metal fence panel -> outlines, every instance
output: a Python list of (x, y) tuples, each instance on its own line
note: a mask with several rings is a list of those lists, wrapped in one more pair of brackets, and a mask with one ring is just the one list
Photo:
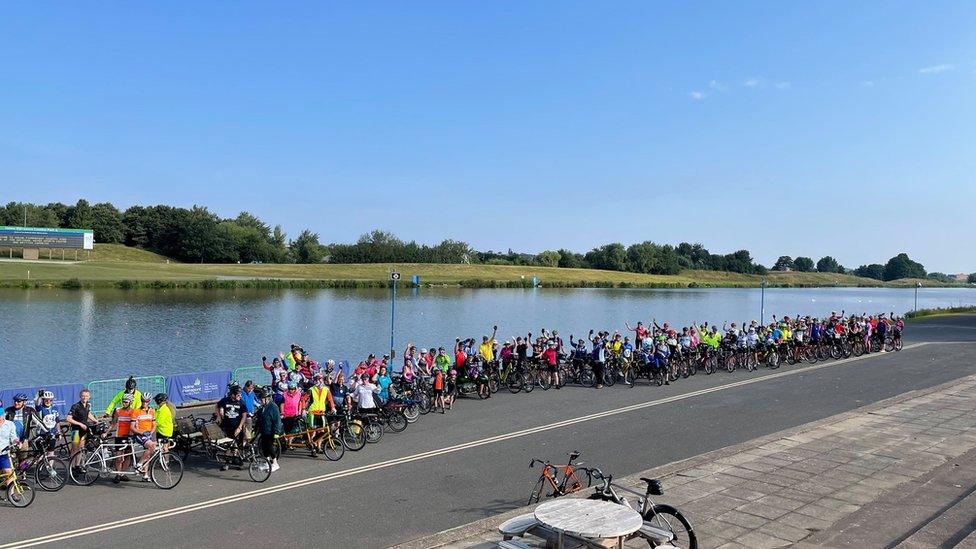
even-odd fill
[[(92, 410), (97, 415), (103, 413), (113, 398), (119, 391), (124, 390), (127, 378), (103, 380), (92, 381), (88, 385), (91, 395)], [(166, 393), (166, 382), (164, 376), (134, 376), (139, 391), (147, 398), (152, 398), (156, 393)]]
[(271, 383), (271, 374), (261, 366), (253, 366), (251, 367), (243, 367), (233, 370), (232, 379), (237, 381), (242, 387), (247, 380), (252, 380), (258, 386), (263, 386)]

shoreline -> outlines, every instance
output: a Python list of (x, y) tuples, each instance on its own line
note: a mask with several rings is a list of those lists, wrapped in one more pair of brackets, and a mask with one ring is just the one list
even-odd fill
[[(72, 290), (95, 289), (146, 290), (190, 289), (226, 290), (253, 289), (375, 289), (391, 288), (392, 282), (384, 280), (366, 279), (257, 278), (231, 278), (134, 280), (130, 279), (104, 280), (85, 280), (76, 278), (32, 280), (0, 280), (0, 289), (49, 289)], [(540, 281), (534, 286), (531, 280), (463, 279), (451, 282), (422, 282), (418, 284), (401, 280), (397, 287), (404, 289), (422, 288), (511, 289), (567, 289), (580, 288), (625, 289), (672, 289), (727, 288), (758, 289), (762, 284), (757, 282), (708, 281), (640, 282), (600, 280), (560, 281)], [(827, 284), (796, 282), (767, 282), (766, 287), (772, 289), (797, 288), (875, 288), (912, 289), (909, 285), (880, 282), (876, 284), (852, 283)], [(957, 288), (974, 289), (972, 285), (946, 285), (932, 283), (924, 288)]]

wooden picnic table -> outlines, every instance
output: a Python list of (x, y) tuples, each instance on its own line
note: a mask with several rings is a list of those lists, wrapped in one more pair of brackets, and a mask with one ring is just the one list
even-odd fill
[(625, 538), (637, 531), (643, 526), (643, 519), (639, 513), (630, 507), (604, 501), (573, 498), (575, 499), (559, 499), (539, 504), (534, 513), (535, 518), (543, 525), (558, 533), (557, 549), (562, 549), (565, 543), (564, 535), (572, 538), (576, 541), (587, 540), (614, 540), (617, 548), (622, 548)]

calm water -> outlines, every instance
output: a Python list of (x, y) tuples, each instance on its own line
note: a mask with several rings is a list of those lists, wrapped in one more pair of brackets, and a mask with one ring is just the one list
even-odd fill
[[(0, 351), (5, 360), (0, 372), (0, 387), (45, 383), (78, 382), (137, 374), (161, 374), (234, 368), (259, 364), (261, 355), (285, 350), (290, 342), (299, 342), (313, 357), (358, 360), (370, 352), (383, 353), (390, 347), (390, 298), (387, 290), (261, 290), (215, 291), (202, 290), (136, 291), (106, 290), (65, 291), (0, 289)], [(396, 346), (398, 355), (408, 340), (422, 347), (453, 345), (454, 337), (481, 337), (497, 322), (501, 339), (545, 327), (558, 329), (564, 337), (594, 329), (624, 330), (624, 323), (653, 318), (681, 325), (696, 321), (746, 321), (760, 317), (760, 289), (689, 289), (685, 290), (517, 289), (468, 290), (452, 288), (399, 291), (397, 303)], [(766, 315), (827, 314), (832, 310), (903, 313), (913, 308), (914, 289), (827, 288), (823, 289), (766, 289)], [(919, 308), (976, 304), (976, 291), (964, 289), (922, 289), (918, 297)]]

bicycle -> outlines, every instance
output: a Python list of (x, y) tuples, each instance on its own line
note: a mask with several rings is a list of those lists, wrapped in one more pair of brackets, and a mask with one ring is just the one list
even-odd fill
[[(556, 497), (580, 491), (584, 488), (582, 480), (576, 474), (577, 470), (573, 463), (580, 455), (580, 451), (574, 451), (568, 454), (569, 460), (567, 464), (561, 465), (554, 465), (547, 461), (536, 459), (531, 459), (529, 467), (533, 469), (536, 463), (543, 464), (543, 469), (536, 484), (531, 493), (528, 501), (529, 505), (540, 502), (544, 488), (548, 484), (552, 491), (546, 497)], [(590, 487), (592, 483), (591, 476), (586, 475), (586, 487)], [(562, 479), (558, 478), (560, 470), (562, 471)]]
[[(145, 451), (137, 451), (135, 442), (131, 440), (119, 443), (109, 443), (100, 436), (86, 442), (86, 447), (79, 451), (79, 465), (69, 468), (69, 475), (75, 483), (87, 487), (103, 476), (115, 475), (136, 476), (144, 474), (137, 469), (125, 470), (115, 470), (114, 462), (119, 459), (129, 459), (135, 464)], [(174, 488), (182, 479), (184, 468), (182, 459), (177, 455), (165, 449), (166, 445), (158, 444), (146, 464), (150, 481), (159, 488), (166, 490)]]
[[(606, 476), (597, 468), (587, 469), (588, 476), (602, 482), (588, 499), (607, 501), (630, 507), (639, 512), (645, 521), (644, 526), (637, 532), (631, 535), (630, 539), (641, 537), (652, 547), (679, 547), (689, 549), (698, 549), (697, 537), (688, 519), (675, 507), (664, 504), (655, 504), (649, 497), (663, 495), (663, 486), (659, 480), (641, 477), (640, 480), (646, 484), (646, 492), (642, 493), (612, 483), (612, 476)], [(617, 490), (629, 492), (639, 497), (635, 505), (619, 494)]]
[[(35, 492), (32, 486), (24, 479), (24, 474), (16, 469), (8, 473), (0, 473), (0, 484), (4, 485), (4, 497), (11, 505), (17, 508), (24, 508), (30, 505), (34, 500), (35, 496)], [(3, 453), (12, 459), (8, 450)]]
[(203, 429), (204, 437), (203, 445), (206, 455), (212, 460), (223, 465), (243, 467), (246, 463), (248, 469), (248, 473), (252, 481), (260, 483), (265, 481), (271, 476), (271, 463), (269, 459), (261, 455), (260, 451), (255, 447), (255, 440), (251, 440), (240, 446), (232, 438), (228, 438), (217, 424), (206, 424)]
[(36, 447), (27, 453), (26, 459), (21, 459), (14, 469), (25, 477), (31, 472), (36, 483), (45, 491), (52, 492), (59, 491), (66, 483), (69, 476), (67, 462), (63, 459), (50, 455), (45, 447)]

